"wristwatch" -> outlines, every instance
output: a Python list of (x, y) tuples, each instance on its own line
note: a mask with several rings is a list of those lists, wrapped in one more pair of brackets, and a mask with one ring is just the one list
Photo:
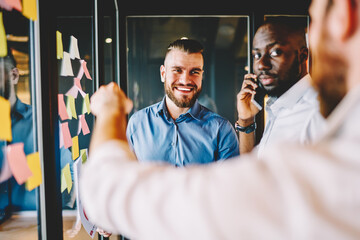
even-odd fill
[(246, 127), (243, 127), (238, 124), (238, 122), (235, 122), (235, 128), (236, 132), (243, 132), (247, 133), (247, 134), (252, 132), (255, 131), (256, 127), (256, 122), (255, 122), (250, 125)]

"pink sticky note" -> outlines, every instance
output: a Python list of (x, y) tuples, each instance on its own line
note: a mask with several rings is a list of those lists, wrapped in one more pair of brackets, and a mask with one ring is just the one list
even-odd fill
[(78, 92), (79, 91), (77, 87), (76, 86), (72, 86), (72, 88), (64, 95), (68, 96), (72, 96), (73, 98), (77, 98)]
[(78, 79), (82, 79), (84, 72), (84, 70), (82, 65), (83, 61), (82, 63), (83, 60), (79, 60), (80, 62), (80, 66), (77, 76)]
[(92, 80), (92, 79), (89, 73), (86, 65), (88, 63), (84, 60), (80, 60), (83, 70), (85, 74), (88, 79)]
[(83, 135), (85, 135), (89, 133), (90, 133), (90, 131), (87, 123), (85, 117), (84, 113), (83, 115), (79, 115), (79, 119), (80, 119), (79, 123), (79, 127), (78, 134), (80, 133), (80, 128), (83, 132)]
[(74, 85), (80, 89), (78, 90), (82, 90), (82, 88), (80, 82), (81, 79), (78, 78), (74, 78)]
[(12, 174), (8, 161), (5, 156), (5, 158), (3, 158), (3, 163), (0, 174), (0, 183), (5, 181), (9, 179), (12, 175)]
[(13, 8), (20, 12), (22, 12), (22, 6), (20, 0), (0, 0), (0, 7), (6, 9), (7, 11), (11, 11)]
[(66, 148), (70, 148), (68, 147), (72, 146), (72, 140), (68, 125), (68, 122), (64, 122), (66, 123), (61, 123), (61, 126), (62, 134), (64, 142), (64, 147)]
[(15, 179), (19, 185), (23, 184), (28, 178), (32, 176), (32, 173), (27, 163), (26, 157), (24, 151), (24, 143), (14, 143), (16, 144), (11, 144), (7, 146), (6, 150), (8, 162), (12, 171), (13, 175)]
[(67, 113), (63, 94), (58, 94), (58, 112), (62, 121), (63, 120), (69, 119), (69, 117)]

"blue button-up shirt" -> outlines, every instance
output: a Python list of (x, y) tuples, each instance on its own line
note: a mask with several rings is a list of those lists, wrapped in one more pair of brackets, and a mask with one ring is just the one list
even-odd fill
[[(32, 107), (24, 103), (17, 99), (13, 109), (11, 111), (12, 142), (7, 144), (11, 144), (20, 142), (24, 143), (24, 151), (25, 155), (35, 152), (34, 145), (34, 129), (32, 117)], [(9, 203), (9, 190), (11, 193), (11, 197), (12, 211), (29, 210), (36, 210), (37, 199), (35, 194), (36, 188), (29, 192), (25, 188), (25, 184), (18, 185), (14, 177), (11, 177), (9, 180), (0, 184), (0, 211), (4, 209)], [(61, 169), (68, 163), (70, 163), (70, 168), (72, 173), (72, 159), (70, 151), (64, 148), (60, 148), (61, 164)], [(4, 160), (3, 152), (0, 150), (0, 170)], [(5, 142), (1, 142), (1, 148), (5, 147)]]
[(189, 109), (186, 113), (181, 115), (175, 121), (171, 118), (166, 106), (165, 96), (162, 101), (139, 111), (133, 114), (129, 121), (127, 129), (127, 137), (129, 142), (139, 161), (154, 161), (167, 162), (176, 166), (185, 166), (191, 164), (204, 164), (233, 157), (239, 155), (239, 146), (236, 134), (230, 122), (222, 117), (201, 105), (196, 101), (193, 107)]

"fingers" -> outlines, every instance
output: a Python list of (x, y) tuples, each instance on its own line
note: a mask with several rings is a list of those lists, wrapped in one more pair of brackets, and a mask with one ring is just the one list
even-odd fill
[(109, 237), (113, 234), (112, 233), (104, 231), (103, 229), (99, 228), (98, 227), (96, 231), (101, 235), (105, 237)]
[(247, 74), (244, 76), (244, 80), (242, 85), (242, 89), (248, 88), (249, 89), (255, 90), (258, 86), (256, 83), (257, 76), (254, 74)]
[(117, 111), (121, 111), (126, 114), (129, 114), (133, 106), (132, 102), (119, 87), (116, 83), (113, 82), (106, 85), (101, 86), (91, 97), (90, 105), (92, 113), (96, 116), (101, 112), (105, 112), (111, 110)]

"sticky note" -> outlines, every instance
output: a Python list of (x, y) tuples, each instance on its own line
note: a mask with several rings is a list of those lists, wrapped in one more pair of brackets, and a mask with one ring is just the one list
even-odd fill
[(81, 159), (82, 163), (85, 163), (88, 157), (88, 149), (87, 148), (85, 149), (81, 149), (80, 152)]
[(3, 159), (3, 164), (1, 168), (0, 175), (0, 183), (1, 183), (9, 179), (12, 175), (12, 173), (7, 159), (6, 158), (5, 156)]
[(80, 115), (79, 116), (78, 132), (77, 134), (80, 134), (81, 130), (83, 133), (83, 135), (85, 135), (89, 133), (90, 133), (90, 131), (88, 125), (86, 121), (85, 116), (84, 114)]
[(24, 151), (24, 143), (13, 143), (15, 144), (11, 144), (6, 147), (6, 154), (10, 167), (11, 170), (15, 179), (19, 185), (23, 184), (28, 178), (32, 176), (32, 173), (27, 163), (26, 157)]
[(11, 11), (13, 8), (20, 12), (22, 11), (22, 8), (20, 0), (0, 0), (0, 7), (6, 9), (7, 11)]
[(61, 67), (60, 75), (63, 76), (74, 76), (72, 68), (71, 61), (69, 53), (68, 53), (64, 51), (63, 53), (63, 57)]
[(91, 112), (90, 107), (89, 94), (86, 94), (84, 98), (83, 99), (82, 114), (88, 113), (89, 114)]
[(70, 170), (70, 166), (69, 163), (65, 165), (65, 166), (61, 171), (61, 192), (63, 192), (66, 188), (68, 192), (69, 194), (72, 188), (72, 182)]
[(63, 94), (58, 94), (58, 112), (61, 119), (61, 120), (65, 121), (63, 120), (69, 119), (69, 118), (66, 108), (64, 100), (64, 98)]
[(36, 0), (23, 0), (23, 10), (22, 12), (24, 16), (34, 21), (37, 20), (37, 11)]
[(58, 31), (56, 31), (56, 38), (57, 54), (57, 59), (62, 59), (63, 57), (63, 48), (62, 37), (62, 33)]
[(68, 147), (72, 146), (72, 140), (69, 129), (68, 124), (68, 122), (64, 122), (66, 123), (61, 123), (61, 129), (64, 143), (64, 147), (66, 148), (70, 148)]
[(82, 79), (82, 78), (84, 74), (84, 70), (82, 64), (82, 60), (78, 60), (80, 61), (80, 65), (77, 76), (78, 79)]
[(79, 147), (78, 136), (76, 136), (72, 138), (72, 159), (75, 160), (79, 157)]
[(87, 79), (93, 80), (92, 79), (87, 68), (87, 62), (84, 60), (80, 60), (81, 64), (82, 67)]
[(76, 59), (74, 58), (80, 59), (80, 56), (78, 48), (78, 40), (73, 36), (71, 36), (70, 39), (70, 47), (69, 52), (71, 60), (72, 59)]
[(77, 119), (77, 115), (75, 105), (75, 98), (70, 95), (68, 95), (67, 98), (67, 111), (68, 115), (76, 119)]
[(12, 140), (11, 119), (10, 114), (11, 109), (10, 102), (4, 98), (0, 96), (0, 140), (12, 141)]
[(65, 94), (68, 96), (72, 96), (73, 98), (77, 98), (78, 94), (79, 91), (83, 98), (86, 95), (84, 91), (82, 89), (80, 81), (82, 79), (76, 78), (74, 78), (74, 84), (70, 90)]
[(4, 26), (3, 21), (3, 14), (4, 13), (0, 12), (0, 47), (0, 57), (4, 57), (7, 56), (7, 40)]
[(26, 188), (29, 192), (30, 191), (39, 186), (42, 182), (42, 178), (40, 161), (40, 157), (38, 152), (34, 153), (33, 153), (26, 156), (28, 165), (32, 173), (32, 176), (27, 180), (26, 184)]

